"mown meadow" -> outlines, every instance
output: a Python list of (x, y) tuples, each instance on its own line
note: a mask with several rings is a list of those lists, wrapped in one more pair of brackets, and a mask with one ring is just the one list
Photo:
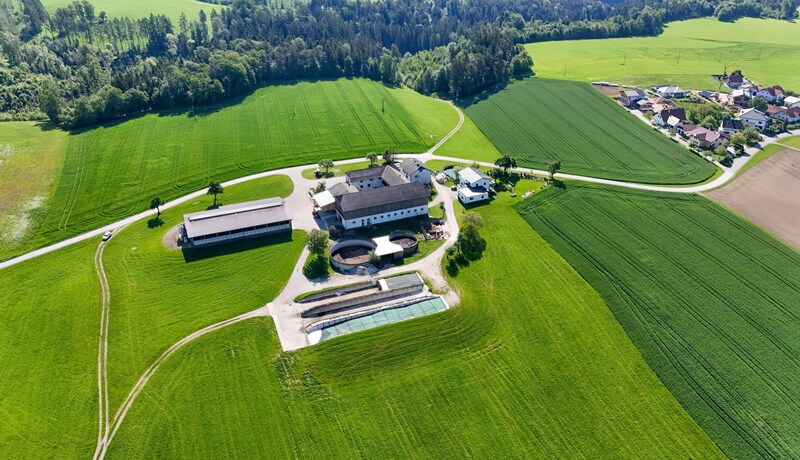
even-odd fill
[[(4, 458), (35, 457), (89, 457), (94, 450), (97, 433), (97, 354), (101, 301), (101, 290), (92, 259), (100, 239), (92, 239), (0, 271), (0, 307), (5, 312), (0, 330), (0, 356), (4, 362), (0, 378), (0, 412), (6, 415), (0, 422), (0, 455)], [(113, 413), (141, 373), (170, 345), (202, 327), (263, 306), (282, 289), (298, 259), (305, 241), (303, 232), (295, 231), (290, 236), (259, 239), (188, 253), (165, 246), (165, 233), (180, 221), (183, 213), (206, 209), (214, 198), (205, 197), (161, 213), (161, 222), (141, 220), (119, 232), (107, 243), (103, 259), (111, 290), (108, 369), (110, 408)], [(293, 189), (287, 176), (274, 176), (229, 187), (219, 200), (230, 203), (271, 196), (287, 196)]]
[[(212, 9), (220, 10), (223, 6), (197, 0), (171, 0), (167, 1), (155, 0), (91, 0), (96, 12), (105, 11), (109, 17), (127, 17), (133, 19), (147, 17), (151, 14), (163, 14), (170, 18), (174, 28), (178, 28), (181, 13), (185, 14), (188, 20), (197, 20), (200, 10), (204, 10), (206, 15), (210, 15)], [(73, 2), (73, 0), (42, 0), (42, 3), (51, 14), (58, 8), (65, 7)]]
[[(530, 78), (511, 83), (493, 93), (489, 93), (460, 103), (465, 112), (499, 152), (515, 157), (521, 167), (544, 169), (551, 161), (562, 160), (562, 172), (627, 181), (663, 184), (685, 184), (701, 182), (715, 173), (714, 166), (656, 131), (586, 84), (573, 82), (535, 78)], [(491, 162), (496, 159), (489, 151), (481, 150), (460, 155), (467, 158)]]
[(790, 458), (800, 455), (800, 398), (800, 291), (800, 254), (746, 220), (701, 196), (655, 193), (567, 183), (566, 188), (549, 190), (517, 206), (520, 213), (600, 294), (657, 375), (723, 451), (731, 458)]
[(86, 231), (146, 209), (154, 195), (168, 200), (202, 188), (212, 180), (221, 181), (265, 170), (317, 162), (322, 159), (341, 159), (361, 156), (390, 147), (406, 152), (424, 152), (457, 124), (457, 113), (446, 103), (422, 96), (406, 88), (391, 88), (372, 81), (342, 79), (334, 81), (307, 82), (266, 87), (230, 104), (149, 114), (72, 133), (67, 137), (64, 163), (57, 176), (54, 197), (46, 204), (40, 226), (25, 240), (0, 254), (3, 258)]
[[(600, 297), (509, 205), (515, 200), (504, 194), (489, 205), (477, 208), (486, 222), (485, 235), (492, 235), (482, 259), (465, 267), (451, 280), (462, 295), (461, 305), (447, 312), (341, 337), (297, 352), (282, 352), (270, 319), (249, 320), (202, 337), (165, 361), (131, 410), (108, 452), (113, 457), (285, 457), (306, 458), (315, 456), (404, 458), (415, 457), (550, 457), (717, 458), (722, 454), (652, 373)], [(517, 186), (519, 192), (532, 187), (530, 183)]]
[(734, 22), (723, 22), (713, 19), (698, 19), (669, 23), (662, 34), (656, 37), (645, 37), (533, 43), (525, 46), (534, 61), (534, 71), (541, 77), (576, 80), (587, 82), (604, 80), (647, 87), (660, 84), (678, 85), (695, 89), (719, 90), (721, 85), (709, 75), (741, 69), (747, 77), (766, 85), (780, 84), (787, 89), (800, 90), (800, 23), (767, 19), (742, 18)]

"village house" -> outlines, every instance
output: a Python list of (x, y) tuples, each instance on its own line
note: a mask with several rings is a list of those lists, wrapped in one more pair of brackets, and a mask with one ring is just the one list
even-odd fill
[(776, 86), (766, 87), (759, 85), (750, 89), (751, 97), (760, 97), (770, 102), (780, 102), (784, 97), (784, 91), (782, 87)]
[(769, 104), (765, 113), (768, 117), (779, 120), (779, 121), (786, 122), (788, 118), (788, 110), (786, 107), (773, 105), (774, 104)]
[(659, 96), (670, 99), (675, 98), (681, 98), (686, 97), (689, 91), (682, 88), (675, 86), (664, 86), (655, 88), (655, 91)]
[(688, 135), (689, 139), (700, 147), (706, 149), (713, 149), (719, 146), (727, 146), (728, 140), (721, 134), (703, 127), (697, 127), (689, 132)]
[(759, 129), (759, 130), (763, 130), (768, 126), (769, 118), (764, 113), (754, 108), (749, 108), (747, 109), (743, 109), (739, 114), (739, 119), (745, 123), (747, 123)]
[(799, 98), (795, 96), (786, 96), (783, 101), (784, 105), (787, 107), (791, 108), (800, 107), (800, 98)]
[(486, 174), (480, 170), (475, 168), (470, 167), (462, 169), (458, 173), (459, 182), (458, 193), (458, 197), (461, 202), (465, 204), (488, 200), (491, 187), (493, 183), (491, 179)]
[(650, 112), (652, 112), (654, 105), (652, 101), (648, 99), (641, 99), (635, 104), (637, 109), (645, 113)]
[(672, 109), (664, 109), (656, 113), (652, 121), (655, 124), (664, 127), (669, 127), (676, 128), (682, 122), (686, 120), (686, 114), (684, 108), (676, 108)]
[(744, 84), (745, 80), (740, 70), (736, 70), (727, 77), (725, 81), (726, 86), (732, 89), (736, 89), (740, 87)]
[(736, 89), (732, 91), (731, 97), (734, 104), (742, 107), (746, 107), (750, 98), (749, 93), (743, 89)]
[(723, 134), (732, 135), (741, 131), (744, 129), (744, 124), (741, 120), (727, 119), (723, 120), (718, 130), (718, 132)]
[(646, 94), (644, 90), (640, 89), (632, 89), (628, 90), (620, 91), (620, 96), (619, 101), (623, 106), (628, 107), (634, 107), (640, 101), (646, 98)]

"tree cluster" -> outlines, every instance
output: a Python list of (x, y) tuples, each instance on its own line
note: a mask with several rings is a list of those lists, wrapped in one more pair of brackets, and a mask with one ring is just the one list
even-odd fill
[[(161, 14), (138, 19), (109, 17), (103, 12), (97, 12), (89, 0), (78, 0), (49, 14), (38, 0), (0, 0), (0, 110), (6, 118), (47, 118), (70, 129), (147, 110), (215, 103), (272, 82), (302, 79), (365, 77), (390, 84), (403, 83), (423, 93), (459, 98), (473, 95), (514, 75), (530, 72), (532, 61), (520, 44), (528, 41), (650, 34), (659, 32), (665, 21), (712, 15), (718, 3), (706, 0), (629, 0), (614, 3), (595, 0), (401, 0), (312, 0), (308, 2), (288, 2), (273, 0), (231, 0), (227, 7), (209, 6), (210, 12), (200, 11), (196, 18), (181, 17), (177, 25)], [(736, 10), (743, 14), (779, 16), (800, 0), (758, 0), (756, 9)]]

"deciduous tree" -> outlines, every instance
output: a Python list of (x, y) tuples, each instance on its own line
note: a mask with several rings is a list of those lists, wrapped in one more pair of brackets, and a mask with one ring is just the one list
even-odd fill
[(217, 194), (224, 194), (224, 189), (221, 183), (214, 181), (210, 181), (207, 192), (208, 195), (214, 195), (214, 206), (218, 205), (217, 204)]
[(150, 209), (156, 209), (157, 211), (157, 217), (160, 217), (160, 206), (164, 205), (165, 203), (160, 197), (156, 197), (151, 200), (150, 207)]

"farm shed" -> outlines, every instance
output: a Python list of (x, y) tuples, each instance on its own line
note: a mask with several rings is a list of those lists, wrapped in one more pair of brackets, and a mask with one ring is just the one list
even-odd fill
[(368, 189), (354, 193), (349, 193), (336, 197), (336, 211), (345, 229), (357, 228), (427, 214), (430, 193), (427, 187), (417, 182), (411, 182), (398, 185)]
[(214, 210), (185, 214), (181, 230), (181, 235), (184, 243), (192, 247), (205, 246), (282, 232), (290, 232), (292, 228), (292, 222), (286, 211), (284, 200), (278, 197), (222, 206)]

